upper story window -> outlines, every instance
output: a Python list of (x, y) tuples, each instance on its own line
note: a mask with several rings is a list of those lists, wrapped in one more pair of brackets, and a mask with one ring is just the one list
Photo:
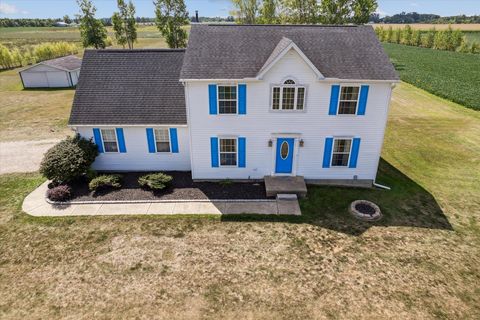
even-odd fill
[(218, 114), (237, 114), (237, 86), (232, 85), (226, 86), (228, 85), (218, 85)]
[(340, 97), (339, 101), (338, 114), (350, 114), (354, 115), (357, 113), (357, 109), (359, 96), (359, 86), (343, 86), (341, 89)]
[(335, 139), (334, 144), (331, 162), (331, 166), (334, 167), (343, 167), (348, 166), (350, 156), (352, 141), (352, 139)]
[(169, 152), (171, 151), (170, 146), (170, 142), (169, 129), (167, 128), (159, 128), (154, 130), (156, 148), (156, 152)]
[(101, 129), (102, 141), (103, 141), (104, 149), (105, 152), (109, 152), (113, 153), (119, 151), (118, 146), (117, 138), (116, 134), (115, 129)]
[(287, 79), (281, 86), (274, 86), (272, 90), (272, 110), (304, 110), (305, 94), (305, 87), (296, 85), (295, 81), (291, 79)]

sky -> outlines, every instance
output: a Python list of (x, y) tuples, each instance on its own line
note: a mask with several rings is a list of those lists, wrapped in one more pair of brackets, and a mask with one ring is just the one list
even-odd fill
[[(392, 15), (403, 11), (408, 12), (431, 13), (446, 16), (463, 14), (468, 15), (480, 15), (480, 0), (377, 0), (379, 6), (377, 11), (381, 16), (388, 15)], [(17, 18), (61, 18), (66, 14), (72, 17), (79, 11), (75, 0), (0, 0), (0, 17)], [(227, 17), (232, 8), (230, 0), (185, 0), (189, 12), (192, 16), (197, 9), (200, 16), (216, 16)], [(116, 9), (116, 0), (93, 0), (94, 5), (97, 7), (97, 18), (110, 17)], [(137, 11), (137, 16), (154, 17), (154, 9), (153, 0), (132, 0), (136, 7)]]

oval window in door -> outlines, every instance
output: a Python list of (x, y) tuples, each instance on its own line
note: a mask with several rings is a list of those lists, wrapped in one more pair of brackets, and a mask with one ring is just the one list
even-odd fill
[(289, 145), (287, 141), (283, 141), (280, 149), (280, 153), (282, 160), (284, 160), (288, 157), (289, 153)]

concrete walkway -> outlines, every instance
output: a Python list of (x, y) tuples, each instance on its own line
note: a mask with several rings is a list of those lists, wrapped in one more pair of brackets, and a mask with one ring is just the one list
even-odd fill
[(212, 214), (216, 215), (229, 214), (239, 214), (248, 213), (252, 214), (297, 215), (301, 215), (299, 204), (297, 200), (237, 200), (214, 200), (170, 201), (150, 201), (130, 203), (120, 202), (87, 203), (83, 204), (75, 203), (58, 205), (48, 203), (45, 198), (45, 194), (47, 190), (48, 182), (45, 182), (25, 198), (22, 207), (23, 211), (33, 216), (49, 216), (53, 217), (68, 216), (123, 215), (140, 215), (144, 214), (157, 215), (196, 214)]
[(59, 141), (58, 139), (49, 139), (51, 140), (27, 141), (0, 142), (0, 174), (20, 172), (33, 172), (38, 170), (42, 159), (45, 152)]

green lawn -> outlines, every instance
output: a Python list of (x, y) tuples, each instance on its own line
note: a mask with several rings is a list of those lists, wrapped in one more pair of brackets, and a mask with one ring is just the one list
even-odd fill
[[(300, 217), (237, 216), (221, 218), (135, 217), (32, 218), (21, 212), (21, 199), (44, 180), (37, 174), (0, 175), (0, 318), (80, 318), (249, 319), (373, 319), (384, 318), (421, 319), (475, 319), (480, 313), (480, 160), (480, 113), (441, 99), (402, 82), (394, 92), (378, 181), (391, 187), (392, 191), (323, 187), (309, 187), (309, 198), (300, 202), (304, 215)], [(385, 215), (384, 219), (372, 224), (359, 222), (348, 215), (347, 204), (357, 198), (372, 200), (379, 204)]]
[(480, 96), (479, 92), (480, 80), (480, 55), (469, 54), (437, 50), (388, 43), (384, 43), (383, 46), (394, 63), (400, 74), (402, 80), (442, 97), (474, 109), (480, 110)]

